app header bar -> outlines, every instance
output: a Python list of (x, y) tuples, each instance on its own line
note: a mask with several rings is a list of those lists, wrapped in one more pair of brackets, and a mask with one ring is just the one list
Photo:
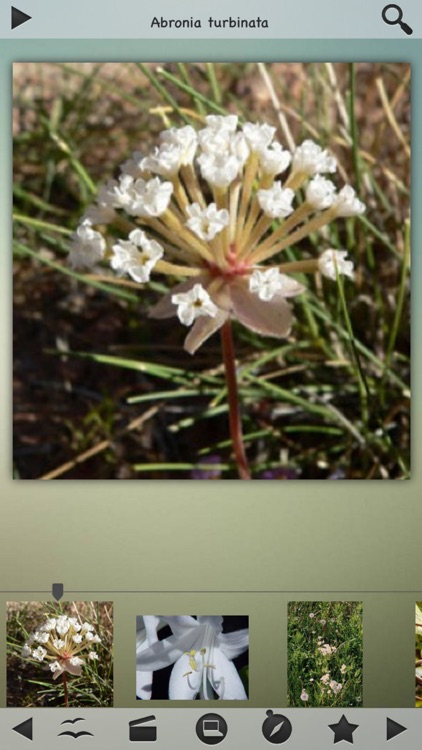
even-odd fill
[(258, 3), (245, 3), (239, 0), (206, 0), (201, 3), (190, 0), (157, 0), (153, 3), (143, 3), (138, 0), (120, 0), (119, 4), (111, 0), (73, 0), (68, 5), (54, 0), (14, 0), (14, 6), (4, 2), (0, 11), (0, 37), (7, 38), (207, 38), (235, 39), (250, 38), (310, 39), (325, 38), (341, 39), (346, 38), (410, 39), (420, 38), (422, 34), (422, 3), (418, 0), (404, 0), (392, 5), (386, 0), (286, 0), (262, 0)]

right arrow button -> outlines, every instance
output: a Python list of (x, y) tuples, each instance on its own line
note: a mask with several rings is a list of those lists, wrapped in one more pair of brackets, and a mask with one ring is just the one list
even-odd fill
[(387, 717), (387, 741), (391, 740), (403, 732), (407, 731), (407, 728), (395, 721)]
[(12, 30), (16, 28), (26, 22), (33, 18), (26, 13), (12, 6), (11, 7), (11, 28)]

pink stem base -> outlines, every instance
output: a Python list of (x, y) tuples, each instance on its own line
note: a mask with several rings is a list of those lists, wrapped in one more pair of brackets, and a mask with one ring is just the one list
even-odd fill
[(62, 675), (64, 689), (65, 707), (68, 708), (69, 704), (68, 700), (67, 681), (66, 675), (64, 671)]
[(240, 415), (236, 373), (233, 341), (231, 321), (227, 320), (221, 328), (221, 335), (222, 347), (228, 393), (230, 432), (233, 445), (234, 453), (240, 479), (245, 480), (250, 480), (251, 476), (243, 442), (241, 417)]

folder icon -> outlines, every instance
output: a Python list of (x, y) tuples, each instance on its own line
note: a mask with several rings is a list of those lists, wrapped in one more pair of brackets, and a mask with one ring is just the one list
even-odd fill
[(130, 741), (141, 742), (154, 742), (157, 738), (157, 728), (154, 726), (144, 726), (148, 723), (156, 720), (156, 716), (152, 715), (140, 719), (129, 721), (129, 737)]

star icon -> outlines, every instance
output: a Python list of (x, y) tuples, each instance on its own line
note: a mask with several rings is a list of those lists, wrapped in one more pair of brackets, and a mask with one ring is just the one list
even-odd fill
[(345, 741), (353, 744), (353, 732), (357, 729), (359, 725), (351, 724), (346, 718), (344, 714), (338, 723), (330, 725), (329, 724), (329, 728), (334, 732), (334, 744), (341, 741)]

